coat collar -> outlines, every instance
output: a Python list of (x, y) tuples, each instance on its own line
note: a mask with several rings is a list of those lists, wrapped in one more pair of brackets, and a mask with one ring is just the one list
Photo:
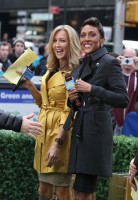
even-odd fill
[(94, 70), (100, 66), (99, 63), (95, 63), (95, 66), (93, 66), (93, 69), (92, 71), (92, 68), (90, 66), (94, 60), (95, 61), (96, 61), (106, 54), (108, 53), (105, 47), (103, 47), (94, 52), (82, 59), (81, 60), (80, 62), (81, 66), (80, 65), (81, 69), (79, 70), (82, 70), (81, 77), (82, 78), (86, 77), (87, 76), (88, 76), (93, 73), (93, 71)]
[(105, 47), (101, 47), (101, 48), (91, 54), (90, 55), (92, 61), (95, 61), (103, 56), (108, 53)]
[(46, 87), (46, 83), (50, 75), (50, 71), (48, 69), (46, 73), (42, 78), (41, 89), (41, 90), (43, 94), (42, 97), (42, 103), (48, 106), (49, 104), (47, 91)]
[(83, 62), (85, 62), (83, 61), (89, 57), (90, 57), (92, 61), (95, 61), (101, 57), (108, 53), (108, 52), (105, 47), (101, 47), (101, 48), (94, 52), (90, 54), (85, 57), (80, 59), (80, 64)]

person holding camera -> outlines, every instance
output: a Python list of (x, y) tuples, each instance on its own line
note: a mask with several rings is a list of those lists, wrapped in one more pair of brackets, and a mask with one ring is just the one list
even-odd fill
[(9, 43), (5, 41), (2, 41), (0, 44), (0, 60), (1, 72), (2, 74), (1, 75), (8, 69), (11, 64), (10, 60), (8, 58), (10, 47), (9, 48)]
[(123, 48), (122, 55), (117, 57), (117, 58), (120, 62), (122, 70), (123, 75), (125, 79), (127, 86), (128, 84), (130, 74), (134, 71), (134, 57), (137, 57), (137, 53), (135, 49), (131, 48), (125, 48), (124, 50)]
[(114, 114), (116, 122), (116, 124), (114, 130), (114, 134), (117, 135), (121, 135), (122, 133), (123, 126), (126, 115), (130, 112), (135, 111), (135, 105), (138, 100), (138, 92), (137, 88), (138, 82), (137, 76), (138, 78), (138, 71), (137, 73), (138, 67), (138, 59), (136, 50), (132, 48), (125, 48), (127, 49), (123, 49), (122, 55), (117, 57), (117, 58), (120, 62), (122, 70), (122, 71), (126, 84), (127, 92), (128, 90), (129, 101), (128, 105), (126, 109), (116, 108), (113, 109)]

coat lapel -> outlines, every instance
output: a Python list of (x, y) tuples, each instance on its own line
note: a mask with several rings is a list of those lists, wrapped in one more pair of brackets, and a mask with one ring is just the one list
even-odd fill
[(59, 71), (55, 73), (48, 81), (47, 88), (49, 89), (53, 87), (59, 86), (60, 85), (64, 85), (65, 79), (64, 81), (63, 76), (61, 72), (62, 71)]
[(92, 72), (92, 71), (89, 65), (89, 60), (87, 57), (87, 62), (82, 63), (81, 68), (82, 72), (80, 76), (81, 79), (83, 79), (93, 73)]
[(48, 79), (50, 75), (50, 71), (48, 69), (46, 73), (42, 78), (41, 90), (43, 94), (42, 95), (43, 100), (43, 104), (49, 105), (48, 97), (47, 92), (47, 85), (46, 84)]

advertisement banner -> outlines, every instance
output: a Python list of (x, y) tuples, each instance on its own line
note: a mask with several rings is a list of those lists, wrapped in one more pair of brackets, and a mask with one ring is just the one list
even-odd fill
[(29, 92), (28, 90), (20, 89), (13, 93), (14, 92), (10, 89), (0, 89), (0, 110), (2, 110), (6, 112), (9, 112), (13, 114), (22, 115), (22, 116), (25, 115), (32, 113), (36, 114), (35, 115), (33, 120), (37, 120), (39, 109), (37, 105), (36, 105), (32, 96)]

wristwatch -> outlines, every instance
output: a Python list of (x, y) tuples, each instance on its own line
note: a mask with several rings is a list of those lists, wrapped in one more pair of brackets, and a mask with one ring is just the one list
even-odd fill
[(57, 145), (62, 145), (63, 144), (63, 140), (60, 138), (55, 138), (55, 142), (59, 144)]

